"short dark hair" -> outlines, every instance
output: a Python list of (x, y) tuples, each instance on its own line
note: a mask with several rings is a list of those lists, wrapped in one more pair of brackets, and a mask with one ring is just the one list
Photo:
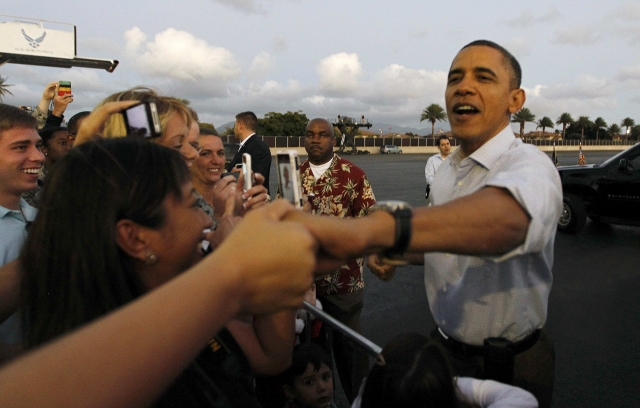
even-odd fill
[(199, 130), (199, 134), (202, 135), (219, 136), (216, 130), (206, 127), (200, 127)]
[(425, 336), (415, 333), (406, 333), (398, 336), (391, 340), (383, 349), (381, 353), (385, 361), (384, 365), (374, 365), (371, 369), (365, 383), (362, 395), (361, 408), (406, 407), (458, 407), (456, 388), (453, 379), (453, 371), (442, 347), (435, 343)]
[(437, 146), (440, 146), (440, 142), (443, 140), (449, 140), (449, 137), (445, 135), (442, 135), (437, 138)]
[(47, 175), (37, 217), (31, 226), (21, 254), (24, 334), (25, 343), (32, 348), (100, 317), (140, 296), (146, 291), (134, 269), (135, 261), (116, 244), (116, 222), (127, 218), (140, 225), (153, 229), (161, 228), (167, 222), (163, 202), (169, 194), (181, 199), (183, 185), (188, 181), (189, 173), (185, 163), (178, 152), (160, 145), (133, 138), (117, 138), (85, 143), (70, 150)]
[(502, 56), (511, 75), (510, 85), (512, 89), (516, 89), (520, 88), (521, 84), (522, 73), (520, 64), (514, 56), (508, 51), (503, 47), (496, 43), (488, 40), (476, 40), (464, 46), (461, 50), (469, 47), (476, 46), (486, 46), (494, 49), (500, 52)]
[(0, 104), (0, 134), (8, 130), (16, 128), (21, 128), (38, 130), (38, 123), (35, 117), (23, 110), (17, 107), (5, 104)]
[(307, 131), (309, 127), (312, 122), (321, 122), (325, 123), (326, 126), (330, 133), (331, 137), (331, 138), (335, 138), (335, 128), (333, 124), (328, 119), (322, 118), (313, 118), (307, 123), (306, 127)]
[(236, 120), (244, 124), (247, 129), (254, 132), (257, 130), (258, 124), (258, 120), (256, 115), (250, 111), (246, 111), (248, 112), (243, 112), (236, 115)]
[(67, 128), (70, 134), (73, 135), (77, 134), (79, 126), (79, 122), (86, 117), (92, 112), (88, 111), (83, 111), (78, 113), (77, 113), (70, 118), (67, 123)]
[(292, 357), (292, 363), (290, 367), (279, 376), (282, 385), (287, 385), (293, 388), (293, 384), (296, 378), (302, 375), (306, 370), (309, 364), (313, 365), (315, 371), (319, 370), (322, 364), (324, 364), (331, 368), (331, 360), (327, 351), (317, 344), (311, 343), (306, 344), (300, 344), (294, 347)]
[(54, 126), (50, 127), (47, 127), (42, 129), (37, 133), (41, 136), (42, 142), (45, 147), (49, 147), (49, 142), (51, 138), (53, 138), (54, 134), (58, 132), (59, 131), (63, 131), (68, 132), (68, 129), (64, 127), (58, 126)]

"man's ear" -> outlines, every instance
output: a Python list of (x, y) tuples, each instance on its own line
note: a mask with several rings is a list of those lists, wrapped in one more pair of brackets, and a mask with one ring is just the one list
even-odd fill
[(147, 253), (147, 244), (144, 232), (144, 228), (132, 221), (127, 219), (124, 219), (116, 222), (115, 235), (116, 244), (126, 253), (133, 258), (144, 261)]
[(519, 89), (512, 90), (510, 93), (509, 109), (509, 113), (514, 114), (522, 109), (526, 100), (526, 96), (525, 91), (521, 88), (517, 88)]
[(41, 151), (46, 157), (48, 153), (48, 148), (46, 146), (42, 145), (41, 147)]
[(291, 386), (285, 384), (284, 386), (283, 384), (283, 390), (286, 397), (291, 400), (294, 400), (296, 396), (295, 395)]

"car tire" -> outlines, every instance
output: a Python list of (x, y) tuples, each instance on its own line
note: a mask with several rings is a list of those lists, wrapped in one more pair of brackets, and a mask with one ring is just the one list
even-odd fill
[(566, 233), (574, 234), (580, 231), (585, 226), (587, 214), (583, 203), (580, 197), (573, 194), (565, 194), (563, 198), (563, 206), (561, 215), (557, 227), (558, 231)]
[(402, 154), (402, 150), (398, 150), (400, 151), (397, 153)]

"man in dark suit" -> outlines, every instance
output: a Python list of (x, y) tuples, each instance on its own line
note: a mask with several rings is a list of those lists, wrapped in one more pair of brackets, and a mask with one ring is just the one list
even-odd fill
[(265, 180), (263, 184), (269, 190), (269, 178), (271, 163), (271, 153), (268, 145), (255, 135), (258, 123), (256, 115), (252, 112), (242, 112), (237, 115), (234, 128), (234, 135), (241, 141), (239, 149), (228, 166), (227, 171), (240, 171), (234, 168), (235, 164), (242, 163), (242, 154), (247, 153), (251, 155), (252, 161), (252, 169), (254, 173), (258, 173), (264, 176)]

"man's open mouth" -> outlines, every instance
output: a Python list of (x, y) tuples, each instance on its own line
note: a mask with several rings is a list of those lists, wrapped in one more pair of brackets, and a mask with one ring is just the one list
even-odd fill
[(468, 104), (458, 104), (454, 106), (453, 111), (457, 114), (463, 115), (479, 113), (479, 111), (475, 106)]

